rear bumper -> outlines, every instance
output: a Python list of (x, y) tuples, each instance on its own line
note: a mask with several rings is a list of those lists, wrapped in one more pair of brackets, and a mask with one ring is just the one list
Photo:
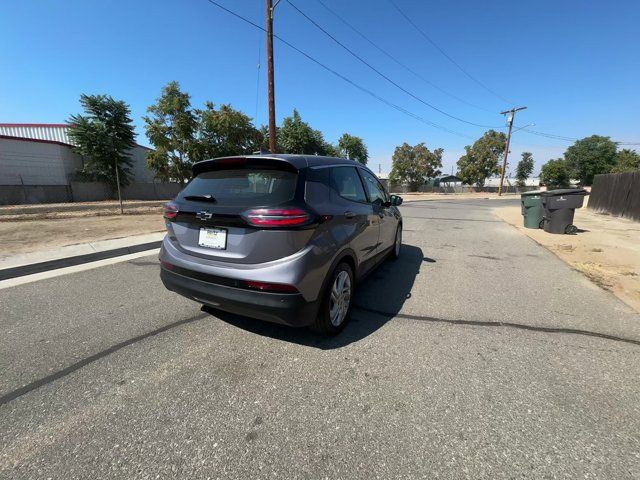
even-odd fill
[(297, 327), (310, 325), (316, 318), (318, 305), (318, 301), (307, 302), (301, 294), (284, 294), (260, 292), (211, 283), (179, 274), (161, 267), (161, 279), (166, 288), (188, 298), (217, 309), (266, 321)]

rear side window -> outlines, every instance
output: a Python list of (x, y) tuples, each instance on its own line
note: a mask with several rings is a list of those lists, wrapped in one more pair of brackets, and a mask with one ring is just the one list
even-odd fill
[(362, 202), (366, 202), (366, 196), (361, 181), (355, 168), (353, 167), (337, 167), (332, 168), (331, 177), (333, 187), (341, 197), (353, 201)]
[(275, 205), (289, 201), (294, 197), (297, 180), (297, 174), (292, 172), (269, 169), (251, 168), (247, 169), (233, 169), (219, 170), (201, 173), (190, 182), (181, 193), (180, 197), (210, 195), (214, 197), (217, 203), (225, 205), (250, 206), (264, 206)]
[(369, 196), (370, 202), (382, 204), (388, 201), (386, 193), (384, 189), (380, 183), (375, 176), (366, 171), (361, 169), (360, 171), (362, 175)]

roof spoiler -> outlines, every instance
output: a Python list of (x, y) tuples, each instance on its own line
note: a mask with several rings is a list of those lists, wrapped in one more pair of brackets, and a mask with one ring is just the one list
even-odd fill
[(297, 172), (297, 168), (285, 159), (275, 157), (261, 156), (236, 156), (232, 157), (225, 157), (205, 160), (195, 163), (192, 167), (192, 171), (194, 177), (204, 172), (231, 169), (258, 168), (280, 170), (284, 170), (293, 172)]

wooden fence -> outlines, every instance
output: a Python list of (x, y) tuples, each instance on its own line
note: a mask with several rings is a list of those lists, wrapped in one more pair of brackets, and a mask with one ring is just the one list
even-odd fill
[(596, 175), (592, 187), (588, 205), (589, 209), (596, 211), (640, 221), (640, 171), (616, 174), (612, 174)]

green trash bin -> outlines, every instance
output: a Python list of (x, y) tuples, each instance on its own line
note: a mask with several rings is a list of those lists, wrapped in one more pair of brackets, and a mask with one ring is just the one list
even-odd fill
[(521, 212), (524, 218), (524, 224), (525, 228), (538, 229), (543, 227), (544, 206), (542, 202), (541, 191), (531, 191), (529, 192), (525, 192), (521, 194)]

